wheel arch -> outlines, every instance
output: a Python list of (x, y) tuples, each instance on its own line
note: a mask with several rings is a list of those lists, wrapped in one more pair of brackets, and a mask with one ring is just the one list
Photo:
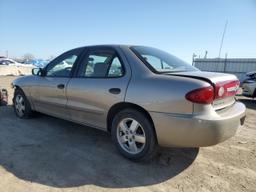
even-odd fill
[(111, 132), (111, 126), (114, 116), (119, 112), (125, 109), (134, 109), (144, 114), (149, 120), (152, 124), (154, 129), (154, 133), (157, 140), (157, 137), (156, 132), (153, 120), (150, 115), (148, 111), (142, 107), (136, 104), (127, 102), (121, 102), (112, 106), (108, 112), (107, 119), (107, 131), (110, 132)]
[(23, 90), (22, 89), (19, 85), (14, 85), (16, 84), (12, 85), (12, 86), (15, 92), (16, 88), (17, 89)]
[(14, 102), (15, 91), (18, 90), (22, 91), (28, 101), (30, 105), (32, 110), (36, 110), (35, 109), (34, 105), (29, 96), (29, 93), (25, 92), (27, 91), (25, 90), (19, 85), (12, 83), (12, 87), (14, 90), (14, 94), (12, 100)]

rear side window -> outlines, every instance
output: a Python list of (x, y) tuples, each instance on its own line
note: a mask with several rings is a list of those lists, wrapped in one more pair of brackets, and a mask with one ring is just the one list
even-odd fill
[(82, 62), (82, 66), (79, 72), (79, 77), (104, 78), (109, 77), (119, 77), (123, 76), (123, 67), (119, 58), (114, 50), (92, 50), (94, 51), (90, 51)]
[(120, 61), (118, 57), (115, 57), (112, 62), (109, 69), (108, 73), (108, 77), (116, 77), (123, 76), (123, 69)]

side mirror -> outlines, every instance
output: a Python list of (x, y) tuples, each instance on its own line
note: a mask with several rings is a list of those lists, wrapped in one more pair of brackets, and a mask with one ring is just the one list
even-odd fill
[(38, 76), (45, 76), (46, 75), (46, 71), (42, 68), (33, 68), (32, 70), (32, 74)]

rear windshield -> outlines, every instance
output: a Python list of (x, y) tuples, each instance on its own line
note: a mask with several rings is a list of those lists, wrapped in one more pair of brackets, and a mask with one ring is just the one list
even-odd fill
[(139, 58), (143, 62), (154, 72), (163, 73), (182, 72), (190, 71), (194, 71), (198, 70), (198, 69), (187, 63), (172, 55), (168, 53), (155, 48), (140, 46), (132, 46), (131, 49)]

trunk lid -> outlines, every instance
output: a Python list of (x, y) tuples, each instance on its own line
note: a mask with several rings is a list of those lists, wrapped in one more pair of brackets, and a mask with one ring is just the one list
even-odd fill
[(231, 74), (217, 73), (211, 72), (193, 71), (190, 71), (186, 72), (180, 72), (170, 73), (167, 75), (172, 75), (185, 77), (197, 79), (205, 81), (211, 84), (213, 87), (215, 91), (215, 98), (212, 104), (215, 110), (220, 110), (225, 108), (231, 105), (235, 102), (235, 95), (239, 87), (239, 82), (236, 76)]

